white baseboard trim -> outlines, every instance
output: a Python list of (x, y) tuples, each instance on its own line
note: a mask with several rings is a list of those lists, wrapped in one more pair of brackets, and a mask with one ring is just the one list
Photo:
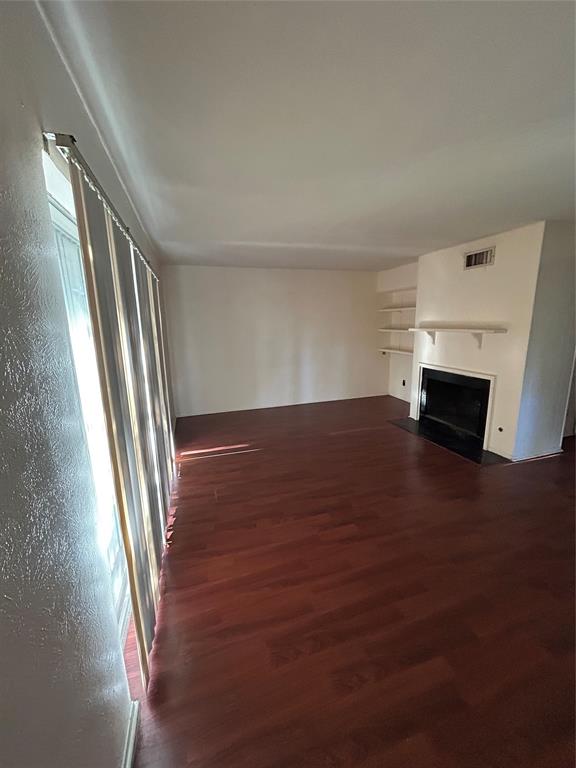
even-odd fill
[(513, 463), (517, 464), (521, 463), (525, 463), (535, 461), (556, 457), (563, 453), (563, 449), (561, 448), (554, 452), (539, 455), (531, 457), (525, 458), (512, 459)]
[(128, 727), (125, 744), (124, 753), (122, 764), (122, 768), (132, 768), (134, 763), (136, 747), (136, 742), (138, 731), (138, 724), (140, 712), (140, 703), (137, 701), (131, 701), (130, 713)]

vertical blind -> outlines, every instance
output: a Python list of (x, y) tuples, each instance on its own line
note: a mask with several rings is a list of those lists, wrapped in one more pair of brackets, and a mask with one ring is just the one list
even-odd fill
[(152, 645), (159, 592), (159, 576), (174, 459), (159, 294), (158, 279), (80, 154), (72, 137), (55, 134), (50, 137), (67, 161), (74, 195), (86, 283), (97, 354), (119, 517), (127, 559), (134, 620), (144, 675), (148, 675), (147, 658)]
[(105, 423), (101, 400), (97, 363), (80, 246), (76, 218), (49, 192), (50, 213), (56, 240), (62, 285), (65, 299), (78, 394), (83, 416), (84, 428), (90, 456), (94, 489), (98, 510), (98, 532), (99, 542), (107, 560), (118, 624), (122, 638), (124, 640), (129, 614), (128, 580), (124, 550), (110, 466)]

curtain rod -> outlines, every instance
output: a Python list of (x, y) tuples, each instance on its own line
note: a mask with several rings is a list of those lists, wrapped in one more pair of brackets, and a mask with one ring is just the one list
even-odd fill
[(158, 282), (159, 278), (150, 262), (143, 253), (134, 238), (128, 226), (124, 223), (122, 218), (94, 174), (78, 148), (75, 137), (67, 134), (43, 132), (45, 140), (53, 141), (68, 162), (72, 162), (82, 173), (86, 182), (97, 195), (120, 230), (128, 240), (143, 264)]

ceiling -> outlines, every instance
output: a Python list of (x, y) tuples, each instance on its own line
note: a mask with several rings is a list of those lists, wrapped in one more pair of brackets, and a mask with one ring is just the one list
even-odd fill
[(43, 5), (70, 70), (162, 260), (168, 263), (354, 269), (378, 269), (412, 261), (423, 253), (542, 219), (574, 216), (574, 7), (572, 3), (481, 2), (110, 2), (50, 3)]

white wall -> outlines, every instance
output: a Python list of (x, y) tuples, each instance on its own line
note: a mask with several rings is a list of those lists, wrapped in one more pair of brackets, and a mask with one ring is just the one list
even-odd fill
[(376, 395), (385, 393), (384, 383), (379, 381), (378, 338), (376, 316), (376, 273), (370, 272), (167, 266), (162, 271), (176, 416), (181, 416)]
[[(387, 306), (393, 304), (412, 304), (416, 302), (416, 290), (406, 291), (408, 288), (412, 289), (417, 286), (418, 276), (418, 261), (409, 264), (379, 272), (377, 276), (377, 291), (382, 292), (392, 292), (380, 297), (380, 306)], [(386, 363), (386, 368), (384, 376), (384, 391), (391, 396), (410, 402), (412, 386), (412, 358), (408, 356), (391, 354), (387, 353), (381, 357)], [(392, 315), (384, 314), (380, 315), (380, 325), (384, 325), (384, 318), (393, 320), (394, 326), (406, 323), (412, 325), (415, 317), (414, 312), (406, 312), (399, 315)], [(404, 336), (394, 337), (383, 335), (380, 340), (380, 346), (383, 346), (383, 339), (392, 338), (395, 345), (398, 341), (398, 346), (407, 347), (412, 344), (412, 339)]]
[(563, 432), (565, 437), (572, 436), (576, 433), (576, 380), (575, 375), (576, 371), (574, 365), (573, 366), (568, 401), (567, 405), (565, 423)]
[(389, 360), (389, 365), (387, 394), (410, 403), (412, 384), (412, 357), (401, 355), (388, 354)]
[(570, 391), (575, 341), (575, 255), (574, 224), (570, 222), (546, 222), (527, 356), (514, 456), (520, 458), (550, 454), (560, 450), (563, 436), (568, 396)]
[[(416, 325), (450, 324), (466, 326), (481, 324), (507, 327), (507, 334), (484, 337), (483, 345), (480, 350), (470, 334), (437, 334), (435, 346), (425, 333), (416, 333), (412, 383), (411, 416), (417, 418), (418, 409), (419, 362), (489, 374), (496, 376), (491, 418), (487, 427), (488, 449), (509, 458), (514, 457), (517, 426), (531, 323), (544, 231), (544, 221), (422, 256), (419, 260)], [(463, 256), (466, 252), (496, 245), (495, 265), (467, 270), (463, 270)]]
[(385, 291), (402, 290), (408, 288), (413, 288), (417, 286), (418, 278), (418, 262), (416, 261), (411, 263), (390, 269), (384, 270), (377, 273), (377, 291), (381, 292)]
[(129, 697), (107, 566), (97, 545), (95, 500), (69, 345), (65, 307), (42, 170), (42, 128), (75, 134), (80, 146), (128, 222), (137, 229), (137, 224), (87, 115), (43, 27), (34, 3), (1, 3), (0, 8), (0, 68), (2, 72), (2, 98), (0, 102), (0, 244), (0, 322), (2, 327), (0, 381), (0, 432), (2, 439), (0, 470), (0, 494), (3, 502), (0, 524), (1, 589), (0, 598), (0, 764), (5, 768), (117, 767), (121, 764), (129, 714)]

